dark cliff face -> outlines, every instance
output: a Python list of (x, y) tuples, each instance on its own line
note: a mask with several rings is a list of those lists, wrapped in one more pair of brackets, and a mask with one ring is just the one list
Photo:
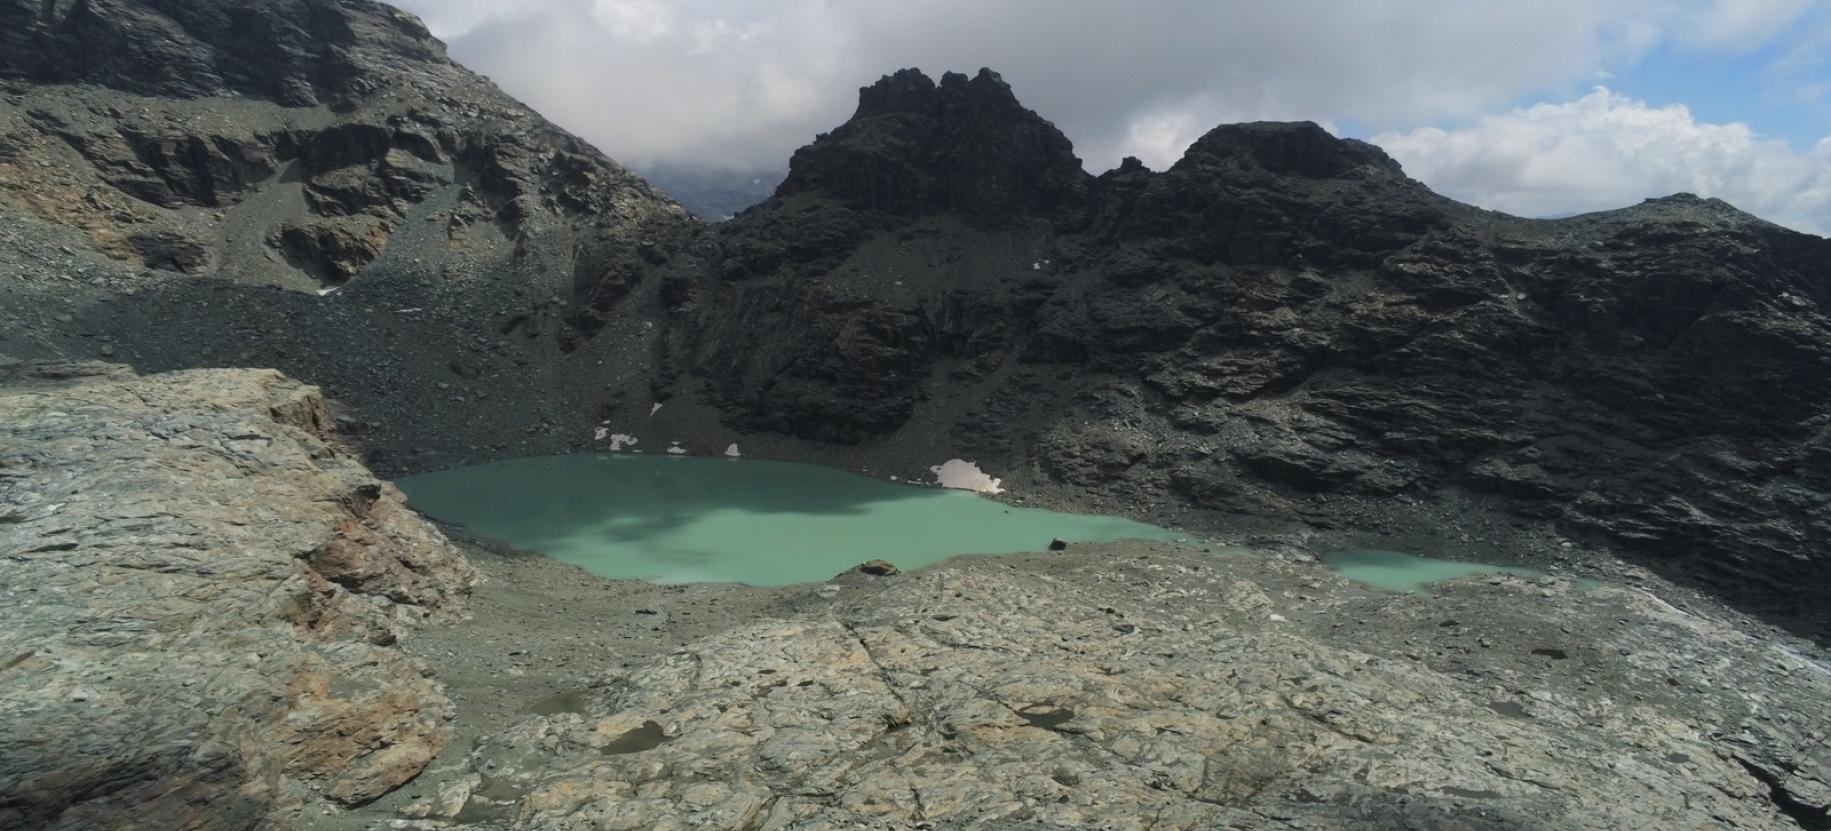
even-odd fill
[(840, 200), (856, 208), (902, 217), (950, 213), (981, 222), (1006, 222), (1021, 216), (1047, 217), (1084, 206), (1089, 179), (1067, 138), (1049, 122), (1020, 105), (1009, 86), (996, 73), (983, 69), (971, 79), (959, 73), (945, 73), (938, 85), (917, 70), (904, 69), (860, 91), (859, 107), (850, 121), (794, 154), (789, 175), (776, 192), (780, 198), (809, 195)]
[(300, 0), (255, 4), (171, 0), (8, 0), (0, 5), (0, 17), (7, 25), (0, 37), (0, 75), (43, 83), (85, 83), (148, 96), (195, 98), (226, 94), (252, 95), (290, 106), (346, 103), (390, 82), (387, 74), (418, 65), (445, 65), (445, 49), (414, 17), (378, 3), (329, 4)]
[(0, 289), (8, 336), (0, 350), (30, 358), (81, 355), (127, 361), (149, 371), (194, 366), (269, 366), (319, 385), (359, 411), (367, 439), (390, 453), (371, 462), (401, 464), (436, 443), (480, 450), (520, 444), (569, 422), (584, 436), (607, 392), (591, 371), (603, 357), (574, 354), (698, 223), (649, 184), (445, 57), (444, 48), (410, 14), (367, 0), (0, 0)]
[[(408, 216), (427, 203), (453, 202), (447, 248), (463, 247), (474, 223), (495, 222), (510, 241), (524, 247), (562, 228), (565, 248), (605, 230), (624, 240), (652, 233), (646, 226), (684, 225), (685, 215), (644, 182), (447, 59), (443, 47), (415, 18), (381, 3), (284, 0), (254, 4), (221, 0), (4, 0), (6, 49), (0, 51), (0, 79), (12, 90), (0, 140), (13, 156), (32, 155), (44, 172), (8, 172), (0, 181), (29, 216), (89, 230), (94, 247), (124, 265), (249, 280), (249, 259), (275, 255), (313, 282), (342, 285), (380, 256)], [(119, 193), (121, 205), (61, 197), (96, 186)], [(224, 215), (201, 218), (172, 211), (192, 207), (226, 210)], [(300, 288), (281, 271), (263, 280)], [(289, 194), (293, 182), (303, 184), (302, 201)], [(443, 261), (448, 251), (422, 252)]]
[(1375, 146), (1335, 138), (1314, 124), (1245, 124), (1214, 129), (1162, 174), (1132, 162), (1097, 178), (1083, 177), (1058, 132), (1015, 103), (995, 76), (950, 76), (938, 86), (907, 70), (864, 90), (855, 119), (800, 152), (778, 196), (711, 234), (708, 275), (676, 277), (661, 394), (704, 396), (736, 427), (867, 445), (914, 429), (1043, 487), (1111, 499), (1116, 506), (1171, 503), (1217, 515), (1299, 519), (1321, 527), (1392, 528), (1382, 505), (1441, 506), (1445, 525), (1456, 522), (1456, 505), (1476, 504), (1520, 524), (1617, 548), (1812, 629), (1816, 602), (1788, 588), (1831, 579), (1831, 499), (1824, 467), (1831, 438), (1831, 242), (1773, 226), (1716, 201), (1681, 195), (1614, 212), (1554, 221), (1521, 221), (1433, 195)]

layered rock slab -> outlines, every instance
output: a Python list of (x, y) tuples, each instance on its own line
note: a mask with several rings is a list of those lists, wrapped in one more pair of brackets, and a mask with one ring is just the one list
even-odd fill
[[(544, 829), (846, 829), (1569, 828), (1798, 828), (1827, 803), (1823, 720), (1803, 704), (1831, 691), (1823, 668), (1627, 589), (1579, 593), (1568, 584), (1501, 578), (1461, 587), (1444, 600), (1379, 598), (1319, 582), (1301, 599), (1187, 557), (1127, 563), (1082, 560), (1046, 576), (989, 562), (901, 577), (846, 604), (709, 638), (656, 662), (602, 678), (577, 712), (534, 717), (480, 744), (472, 759), (478, 788), (458, 820)], [(1372, 629), (1343, 633), (1341, 623), (1359, 618)], [(1384, 649), (1367, 631), (1390, 635), (1397, 649)], [(1575, 645), (1565, 630), (1576, 624), (1586, 635)]]
[(435, 528), (403, 507), (401, 495), (342, 450), (328, 429), (332, 419), (319, 391), (267, 370), (201, 370), (142, 377), (110, 365), (0, 365), (0, 828), (257, 828), (319, 796), (345, 805), (368, 801), (413, 777), (444, 745), (449, 704), (425, 670), (389, 646), (419, 620), (456, 613), (476, 576)]

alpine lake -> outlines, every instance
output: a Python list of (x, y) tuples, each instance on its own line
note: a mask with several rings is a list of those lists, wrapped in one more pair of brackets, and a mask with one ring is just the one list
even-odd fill
[[(406, 477), (396, 482), (418, 511), (472, 533), (573, 564), (605, 578), (663, 583), (730, 582), (769, 587), (823, 581), (869, 560), (884, 559), (906, 571), (967, 554), (1001, 554), (1045, 551), (1052, 541), (1101, 542), (1120, 540), (1189, 541), (1189, 534), (1117, 517), (1068, 513), (1007, 505), (972, 492), (885, 481), (816, 465), (743, 459), (614, 453), (519, 458)], [(1539, 575), (1528, 569), (1431, 558), (1395, 551), (1349, 550), (1325, 554), (1322, 561), (1349, 579), (1388, 592), (1420, 592), (1433, 582), (1486, 574)]]

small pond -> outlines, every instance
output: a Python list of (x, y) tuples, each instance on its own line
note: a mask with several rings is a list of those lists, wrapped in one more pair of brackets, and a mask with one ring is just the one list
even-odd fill
[[(1431, 558), (1397, 551), (1362, 549), (1333, 552), (1322, 556), (1323, 562), (1349, 580), (1382, 590), (1404, 593), (1427, 593), (1426, 588), (1433, 583), (1474, 576), (1505, 574), (1527, 577), (1545, 577), (1546, 573), (1535, 569)], [(1592, 581), (1578, 579), (1578, 585), (1587, 588), (1597, 585)]]
[(1175, 541), (1188, 535), (1124, 519), (1012, 507), (971, 493), (886, 482), (814, 465), (735, 459), (624, 454), (583, 454), (515, 459), (402, 478), (397, 483), (417, 510), (476, 534), (548, 555), (608, 578), (663, 582), (736, 582), (764, 586), (824, 581), (862, 562), (882, 558), (908, 571), (958, 555), (1044, 551), (1055, 537), (1075, 543), (1135, 539)]

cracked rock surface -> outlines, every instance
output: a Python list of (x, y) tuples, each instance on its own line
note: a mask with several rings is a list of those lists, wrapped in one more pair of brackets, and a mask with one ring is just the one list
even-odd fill
[(318, 391), (268, 370), (198, 370), (143, 378), (109, 364), (0, 365), (0, 828), (254, 829), (316, 799), (349, 806), (373, 799), (415, 776), (445, 744), (449, 703), (421, 666), (391, 647), (417, 622), (454, 613), (474, 582), (474, 572), (438, 531), (404, 507), (399, 492), (367, 471), (330, 437), (328, 412)]
[(1824, 667), (1627, 587), (1581, 592), (1565, 581), (1492, 578), (1453, 584), (1433, 598), (1374, 595), (1277, 559), (1223, 561), (1153, 545), (1140, 557), (1116, 560), (1110, 548), (1040, 569), (1002, 559), (975, 561), (877, 583), (855, 582), (829, 607), (708, 637), (644, 665), (603, 676), (571, 711), (534, 716), (480, 743), (470, 760), (478, 785), (458, 823), (545, 829), (1345, 828), (1806, 828), (1825, 798), (1827, 719), (1807, 703), (1831, 693)]

